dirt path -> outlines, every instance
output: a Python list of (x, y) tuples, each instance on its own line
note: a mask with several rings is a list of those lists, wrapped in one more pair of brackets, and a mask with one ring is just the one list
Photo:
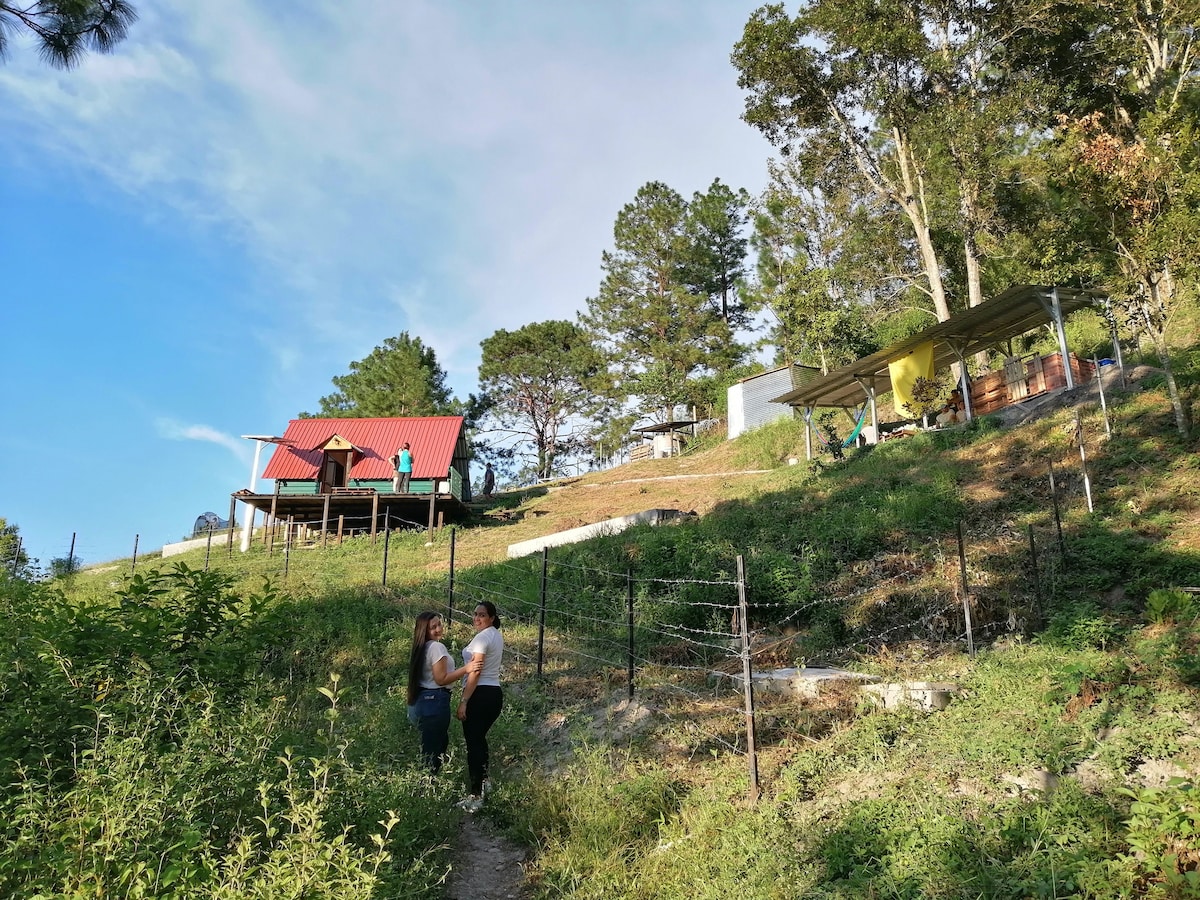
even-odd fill
[(524, 851), (518, 846), (497, 833), (484, 817), (475, 815), (464, 818), (454, 856), (454, 865), (448, 880), (446, 897), (450, 900), (519, 900), (525, 896)]

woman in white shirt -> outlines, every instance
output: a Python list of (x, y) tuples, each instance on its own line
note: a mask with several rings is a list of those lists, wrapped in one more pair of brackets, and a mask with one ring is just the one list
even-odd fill
[(483, 660), (451, 670), (452, 657), (441, 641), (444, 631), (442, 618), (437, 612), (421, 612), (416, 618), (409, 667), (407, 694), (410, 719), (417, 725), (421, 735), (421, 750), (423, 761), (434, 775), (440, 771), (448, 744), (448, 730), (450, 719), (450, 684), (481, 668)]
[[(504, 640), (499, 630), (501, 623), (495, 605), (489, 601), (481, 601), (473, 612), (473, 625), (477, 634), (463, 650), (464, 668), (470, 670), (456, 714), (462, 724), (467, 753), (467, 762), (470, 781), (470, 794), (460, 805), (472, 813), (482, 807), (489, 767), (489, 751), (487, 733), (499, 716), (503, 705), (503, 694), (499, 679), (504, 647)], [(473, 667), (477, 663), (481, 664), (477, 670)]]

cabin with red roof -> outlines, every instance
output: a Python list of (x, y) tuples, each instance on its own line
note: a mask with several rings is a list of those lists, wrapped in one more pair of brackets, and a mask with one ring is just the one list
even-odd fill
[[(461, 415), (395, 418), (304, 418), (291, 420), (282, 437), (266, 439), (277, 447), (261, 477), (275, 481), (270, 494), (241, 490), (232, 496), (247, 506), (246, 523), (261, 509), (271, 522), (291, 521), (309, 533), (318, 532), (324, 541), (331, 528), (343, 533), (375, 533), (382, 527), (426, 526), (430, 528), (461, 516), (470, 500), (469, 447)], [(413, 459), (413, 473), (406, 493), (395, 490), (392, 457), (408, 442)], [(242, 549), (247, 549), (250, 529), (246, 530)]]

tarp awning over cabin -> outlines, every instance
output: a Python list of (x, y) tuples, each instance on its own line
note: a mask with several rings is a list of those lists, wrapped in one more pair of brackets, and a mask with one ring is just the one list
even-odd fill
[(263, 475), (266, 479), (289, 480), (317, 480), (324, 449), (335, 436), (354, 448), (353, 479), (358, 480), (391, 480), (395, 473), (389, 458), (406, 442), (410, 444), (414, 460), (413, 479), (437, 479), (447, 477), (463, 432), (463, 418), (459, 416), (401, 418), (311, 418), (291, 420)]
[(933, 368), (936, 373), (981, 350), (988, 349), (1055, 320), (1054, 304), (1057, 300), (1059, 318), (1094, 303), (1103, 295), (1096, 292), (1069, 288), (1021, 285), (1009, 289), (992, 299), (959, 313), (877, 352), (809, 382), (771, 401), (803, 407), (857, 407), (863, 403), (870, 389), (877, 395), (892, 389), (888, 364), (927, 342), (933, 342)]

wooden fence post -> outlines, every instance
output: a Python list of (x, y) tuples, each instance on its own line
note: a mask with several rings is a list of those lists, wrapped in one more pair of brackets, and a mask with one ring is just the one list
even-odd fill
[(293, 527), (294, 515), (289, 515), (286, 521), (286, 530), (284, 540), (284, 578), (287, 579), (290, 567), (290, 552), (293, 533)]
[(1033, 526), (1030, 522), (1028, 526), (1028, 536), (1030, 551), (1031, 564), (1035, 593), (1035, 617), (1034, 628), (1040, 628), (1043, 622), (1043, 600), (1038, 565)]
[(1052, 499), (1054, 519), (1056, 528), (1058, 545), (1065, 570), (1067, 557), (1066, 555), (1056, 483), (1055, 473), (1052, 461), (1048, 461), (1049, 481)]
[(390, 506), (385, 508), (385, 514), (386, 520), (384, 530), (384, 534), (385, 540), (384, 547), (382, 571), (382, 586), (386, 587), (387, 583), (387, 579), (388, 561), (390, 545)]

